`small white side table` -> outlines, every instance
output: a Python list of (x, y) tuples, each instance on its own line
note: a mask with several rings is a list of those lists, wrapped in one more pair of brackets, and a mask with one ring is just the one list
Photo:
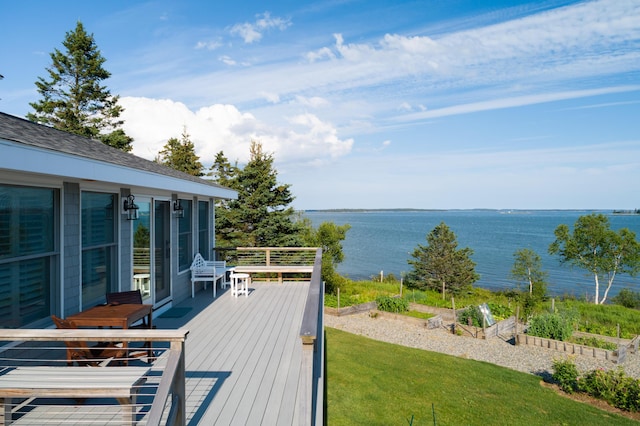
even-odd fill
[(150, 296), (150, 274), (142, 273), (140, 274), (134, 274), (133, 279), (134, 277), (134, 288), (140, 290), (143, 297)]
[(239, 294), (244, 294), (247, 298), (249, 293), (248, 286), (250, 278), (250, 275), (246, 273), (230, 273), (231, 285), (231, 295), (237, 298)]

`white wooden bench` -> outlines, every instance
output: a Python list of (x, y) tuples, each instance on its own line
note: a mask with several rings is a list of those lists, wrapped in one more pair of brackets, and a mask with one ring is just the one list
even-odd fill
[(191, 272), (191, 287), (192, 299), (195, 295), (195, 282), (205, 282), (204, 286), (206, 290), (206, 282), (212, 281), (213, 285), (213, 291), (214, 299), (216, 296), (216, 289), (217, 281), (222, 279), (223, 283), (225, 281), (226, 273), (226, 267), (224, 266), (224, 262), (208, 261), (204, 260), (204, 259), (199, 252), (195, 257), (190, 268)]
[(141, 385), (146, 381), (145, 377), (150, 368), (145, 367), (72, 367), (18, 367), (0, 376), (0, 401), (4, 406), (3, 425), (10, 425), (12, 421), (12, 398), (73, 398), (77, 399), (92, 398), (115, 398), (123, 407), (124, 423), (134, 425), (136, 413), (135, 406), (136, 397)]

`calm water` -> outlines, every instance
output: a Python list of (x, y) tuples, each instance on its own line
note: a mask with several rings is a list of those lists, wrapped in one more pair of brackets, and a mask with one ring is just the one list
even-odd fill
[[(426, 235), (443, 220), (456, 235), (459, 248), (468, 247), (474, 251), (473, 259), (481, 279), (474, 285), (492, 289), (514, 288), (515, 283), (508, 278), (513, 264), (513, 252), (523, 248), (533, 249), (542, 259), (543, 268), (548, 274), (548, 292), (554, 295), (571, 294), (593, 298), (594, 286), (593, 277), (586, 274), (583, 270), (560, 265), (557, 257), (548, 255), (548, 247), (554, 240), (554, 230), (560, 224), (568, 224), (571, 229), (579, 216), (592, 213), (589, 211), (470, 211), (412, 211), (332, 212), (312, 211), (304, 213), (316, 226), (327, 220), (341, 226), (347, 223), (352, 225), (343, 244), (345, 261), (337, 267), (337, 271), (354, 279), (364, 279), (375, 275), (392, 273), (398, 277), (412, 269), (407, 262), (418, 244), (426, 245)], [(628, 228), (640, 236), (640, 215), (613, 215), (608, 212), (602, 212), (609, 217), (612, 229)], [(633, 287), (637, 292), (640, 279), (618, 274), (608, 297), (615, 295), (622, 287)]]

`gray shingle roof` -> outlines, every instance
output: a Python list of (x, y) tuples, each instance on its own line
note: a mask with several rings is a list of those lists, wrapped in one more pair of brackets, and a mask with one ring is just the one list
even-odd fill
[(95, 160), (102, 162), (172, 177), (220, 188), (228, 189), (213, 182), (184, 173), (154, 162), (117, 149), (104, 144), (102, 142), (59, 130), (0, 112), (0, 139), (3, 139), (38, 148), (60, 152), (70, 155)]

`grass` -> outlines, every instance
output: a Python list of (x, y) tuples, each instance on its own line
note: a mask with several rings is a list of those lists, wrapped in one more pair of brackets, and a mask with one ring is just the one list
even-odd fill
[(333, 329), (327, 327), (327, 419), (329, 425), (408, 425), (413, 415), (413, 425), (433, 425), (432, 403), (435, 407), (436, 425), (506, 425), (523, 424), (530, 425), (633, 425), (634, 421), (558, 395), (552, 390), (541, 386), (539, 377), (510, 370), (490, 364), (381, 342)]
[[(556, 298), (554, 307), (558, 310), (576, 311), (579, 317), (578, 330), (613, 337), (617, 337), (617, 326), (620, 326), (621, 337), (629, 339), (640, 333), (640, 310), (632, 309), (610, 304), (600, 305), (578, 300)], [(344, 280), (340, 287), (340, 306), (343, 307), (373, 301), (380, 296), (394, 296), (400, 294), (400, 282), (386, 281), (382, 283), (373, 281), (358, 281)], [(458, 310), (468, 306), (474, 306), (484, 303), (489, 303), (494, 317), (498, 320), (506, 318), (514, 314), (517, 302), (502, 292), (494, 292), (481, 288), (476, 287), (455, 297), (455, 305)], [(413, 290), (405, 287), (402, 292), (403, 297), (411, 302), (435, 307), (452, 308), (450, 295), (443, 300), (439, 292), (431, 290)], [(536, 306), (533, 313), (549, 312), (552, 306), (551, 299)], [(337, 307), (337, 299), (335, 295), (326, 294), (325, 306)]]
[(415, 318), (424, 319), (428, 319), (434, 317), (434, 314), (410, 310), (411, 311), (404, 312), (400, 314)]
[(627, 339), (640, 334), (640, 311), (628, 308), (618, 305), (594, 305), (596, 304), (577, 301), (568, 300), (561, 302), (555, 302), (556, 309), (576, 310), (579, 314), (579, 318), (578, 330), (586, 332), (614, 337), (617, 337), (617, 326), (620, 325), (621, 337)]

